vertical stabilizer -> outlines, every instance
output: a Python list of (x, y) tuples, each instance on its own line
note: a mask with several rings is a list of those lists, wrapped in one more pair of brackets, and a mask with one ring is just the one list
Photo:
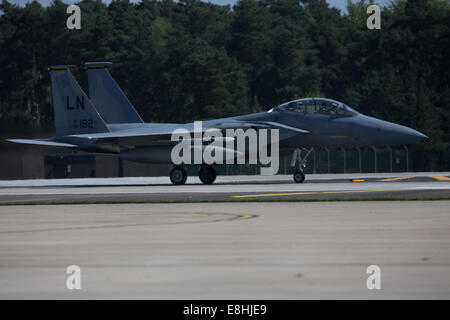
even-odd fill
[(143, 123), (141, 118), (131, 103), (109, 73), (106, 67), (112, 64), (111, 62), (91, 62), (85, 64), (88, 73), (89, 95), (101, 116), (107, 124), (130, 123)]
[(49, 68), (51, 79), (53, 104), (55, 120), (56, 135), (61, 136), (75, 134), (92, 133), (109, 132), (108, 128), (88, 97), (79, 85), (69, 70), (70, 66), (53, 66)]

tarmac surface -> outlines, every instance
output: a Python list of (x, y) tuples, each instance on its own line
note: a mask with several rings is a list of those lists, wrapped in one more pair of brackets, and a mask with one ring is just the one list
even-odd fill
[[(149, 299), (358, 299), (424, 298), (450, 299), (450, 201), (365, 201), (359, 202), (241, 203), (103, 204), (79, 205), (0, 206), (0, 299), (96, 299), (100, 298)], [(81, 267), (81, 290), (68, 290), (66, 269), (70, 264)], [(378, 265), (381, 271), (381, 289), (367, 290), (366, 281), (369, 276), (366, 272), (368, 265)]]
[(333, 174), (309, 175), (304, 183), (298, 184), (294, 183), (291, 175), (263, 176), (236, 176), (218, 177), (216, 183), (212, 185), (202, 185), (197, 177), (189, 177), (186, 185), (178, 186), (171, 185), (168, 177), (149, 177), (127, 178), (31, 180), (0, 181), (0, 203), (35, 201), (132, 201), (136, 200), (165, 201), (169, 200), (190, 201), (239, 199), (244, 200), (248, 199), (307, 198), (316, 198), (323, 199), (327, 198), (386, 197), (435, 197), (450, 196), (450, 173), (445, 171), (440, 173), (406, 173), (384, 174)]
[[(4, 205), (20, 201), (137, 200), (223, 200), (319, 198), (389, 196), (412, 197), (450, 196), (450, 173), (411, 173), (347, 175), (310, 175), (304, 184), (294, 184), (289, 176), (264, 177), (260, 176), (218, 177), (216, 185), (201, 185), (196, 177), (189, 178), (187, 186), (171, 186), (167, 177), (141, 178), (39, 180), (0, 181), (0, 299), (95, 299), (99, 298), (142, 299), (307, 299), (314, 298), (337, 299), (418, 299), (450, 299), (450, 201), (385, 201), (289, 202), (139, 203), (39, 205)], [(369, 290), (366, 285), (368, 265), (378, 265), (381, 270), (381, 290)], [(68, 265), (78, 265), (81, 269), (81, 290), (67, 290)]]

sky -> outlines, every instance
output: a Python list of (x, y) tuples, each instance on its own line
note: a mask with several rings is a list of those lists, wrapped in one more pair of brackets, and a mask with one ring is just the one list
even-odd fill
[[(338, 8), (345, 11), (347, 0), (327, 0), (327, 1), (330, 5), (331, 6)], [(221, 5), (225, 5), (230, 4), (232, 5), (238, 1), (236, 0), (208, 0), (208, 3), (209, 2)], [(13, 3), (23, 5), (32, 0), (7, 0), (11, 3)], [(384, 5), (388, 4), (391, 0), (375, 0), (374, 3), (380, 5)], [(38, 0), (43, 6), (47, 5), (51, 3), (51, 0)], [(78, 0), (63, 0), (64, 3), (70, 4), (75, 3), (80, 1)], [(111, 1), (109, 0), (104, 0), (102, 1), (108, 3)], [(139, 0), (130, 0), (133, 2), (139, 2)], [(352, 1), (356, 2), (356, 0)]]

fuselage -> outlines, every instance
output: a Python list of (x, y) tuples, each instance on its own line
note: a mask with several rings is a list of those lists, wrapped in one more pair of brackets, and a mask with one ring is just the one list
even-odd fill
[[(413, 129), (404, 126), (361, 114), (345, 105), (333, 100), (320, 98), (310, 98), (287, 102), (268, 111), (232, 117), (203, 121), (202, 126), (209, 128), (219, 127), (223, 124), (250, 122), (268, 122), (280, 124), (280, 148), (285, 149), (295, 148), (328, 147), (362, 147), (403, 145), (426, 139), (425, 135)], [(183, 128), (192, 130), (194, 122), (185, 124), (171, 123), (150, 123), (112, 124), (107, 127), (112, 131), (145, 132), (151, 130), (158, 130), (158, 128), (172, 129)], [(321, 100), (330, 103), (331, 108), (336, 106), (337, 110), (327, 111), (320, 110)], [(308, 132), (300, 134), (289, 130), (283, 130), (283, 126), (304, 130)], [(314, 108), (303, 108), (299, 105), (314, 104)], [(297, 110), (296, 106), (300, 106)]]
[[(372, 147), (404, 145), (427, 139), (425, 135), (408, 127), (364, 115), (337, 101), (321, 98), (307, 98), (284, 103), (268, 111), (218, 119), (202, 121), (202, 128), (217, 128), (224, 132), (224, 128), (247, 129), (259, 124), (265, 125), (269, 124), (279, 130), (279, 149), (284, 152), (300, 148), (307, 149), (321, 147)], [(120, 155), (123, 159), (132, 161), (150, 163), (171, 163), (171, 152), (175, 142), (168, 141), (166, 137), (177, 129), (184, 129), (190, 132), (195, 132), (195, 122), (187, 123), (133, 123), (107, 124), (107, 130), (118, 139), (132, 139), (131, 143), (124, 142), (119, 144), (117, 140), (104, 140), (98, 144), (96, 139), (67, 136), (57, 137), (52, 141), (77, 145), (79, 149), (89, 152), (111, 153)], [(163, 139), (148, 139), (152, 135), (162, 134), (167, 136)], [(246, 155), (250, 148), (246, 140)]]

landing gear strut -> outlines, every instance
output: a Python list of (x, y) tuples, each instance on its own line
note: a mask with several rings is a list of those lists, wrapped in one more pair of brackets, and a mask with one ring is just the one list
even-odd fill
[(184, 185), (187, 179), (187, 174), (186, 170), (182, 167), (181, 166), (177, 166), (173, 168), (170, 173), (170, 178), (171, 182), (175, 185)]
[[(293, 178), (296, 183), (303, 183), (305, 179), (304, 169), (305, 169), (307, 161), (307, 158), (313, 149), (314, 148), (308, 149), (301, 149), (297, 148), (296, 150), (295, 148), (291, 161), (291, 167), (294, 167), (298, 161), (298, 167), (299, 169), (294, 173)], [(306, 155), (302, 158), (302, 150), (307, 151)]]
[(216, 175), (216, 170), (210, 165), (202, 165), (199, 170), (199, 177), (203, 184), (211, 184), (215, 181), (217, 174)]

